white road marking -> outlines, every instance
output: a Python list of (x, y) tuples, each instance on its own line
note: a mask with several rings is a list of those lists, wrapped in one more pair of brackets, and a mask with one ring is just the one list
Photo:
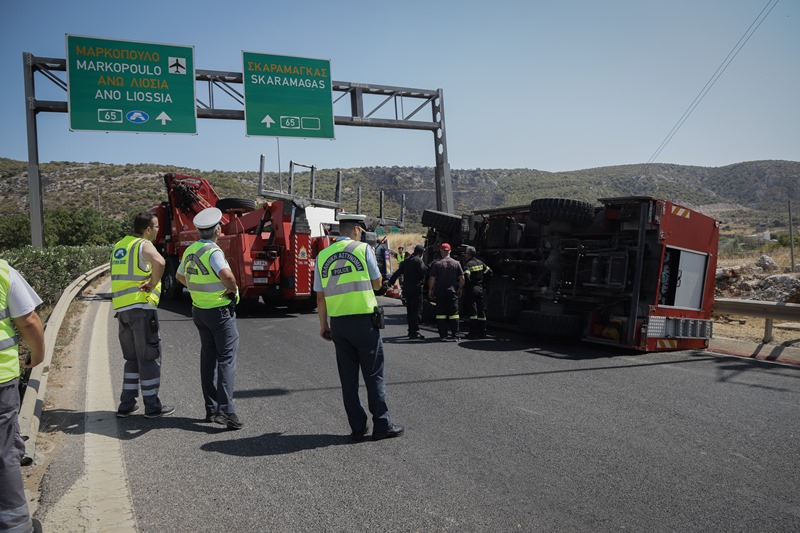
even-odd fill
[(137, 528), (122, 455), (115, 415), (116, 405), (112, 391), (108, 347), (108, 319), (110, 303), (104, 301), (99, 306), (92, 332), (87, 369), (84, 461), (85, 473), (48, 513), (42, 524), (44, 531), (56, 531), (51, 526), (59, 527), (58, 531), (81, 532), (95, 532), (136, 533)]

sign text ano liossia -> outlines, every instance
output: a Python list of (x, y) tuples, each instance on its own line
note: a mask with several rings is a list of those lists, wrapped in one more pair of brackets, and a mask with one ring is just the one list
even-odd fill
[(141, 132), (146, 133), (196, 133), (194, 47), (126, 41), (67, 35), (67, 69), (70, 130)]

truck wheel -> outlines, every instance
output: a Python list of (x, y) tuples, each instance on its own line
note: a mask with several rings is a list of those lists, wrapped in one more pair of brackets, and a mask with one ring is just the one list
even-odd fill
[(177, 264), (176, 260), (167, 257), (165, 271), (161, 281), (162, 285), (162, 294), (166, 296), (167, 299), (174, 300), (178, 299), (181, 297), (183, 290), (183, 285), (176, 279)]
[(462, 220), (461, 216), (433, 210), (424, 210), (421, 219), (421, 224), (426, 227), (435, 229), (448, 235), (459, 235), (461, 231), (461, 226)]
[(287, 303), (287, 307), (290, 312), (303, 314), (304, 313), (311, 313), (316, 310), (317, 304), (316, 293), (312, 293), (310, 298), (303, 300), (293, 300)]
[(531, 201), (530, 216), (534, 221), (541, 223), (560, 222), (567, 222), (577, 227), (584, 227), (589, 225), (593, 222), (594, 216), (594, 208), (591, 203), (577, 200), (558, 198), (545, 198)]
[(224, 198), (218, 200), (216, 206), (219, 209), (223, 212), (227, 212), (232, 209), (240, 209), (245, 212), (249, 212), (255, 210), (256, 206), (255, 200), (235, 198)]
[(535, 311), (529, 311), (527, 310), (520, 313), (519, 324), (523, 332), (534, 335), (580, 338), (582, 330), (581, 318), (576, 315), (547, 313)]

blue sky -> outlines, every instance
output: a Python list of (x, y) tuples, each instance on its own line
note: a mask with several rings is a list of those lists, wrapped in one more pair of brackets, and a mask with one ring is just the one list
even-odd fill
[[(65, 34), (195, 46), (196, 68), (242, 72), (241, 50), (330, 60), (333, 80), (443, 90), (450, 168), (528, 168), (557, 171), (646, 162), (768, 1), (764, 0), (579, 0), (541, 1), (537, 0), (360, 2), (242, 0), (232, 3), (139, 0), (135, 2), (0, 0), (0, 62), (4, 75), (0, 90), (0, 104), (6, 125), (0, 132), (0, 157), (27, 160), (21, 52), (47, 57), (65, 57)], [(800, 1), (781, 0), (658, 158), (656, 162), (720, 167), (743, 161), (767, 159), (800, 160)], [(260, 153), (267, 154), (267, 171), (278, 167), (275, 138), (246, 138), (243, 121), (198, 120), (197, 136), (69, 132), (67, 114), (43, 113), (38, 116), (40, 160), (121, 163), (153, 162), (210, 170), (256, 171)], [(430, 132), (336, 126), (336, 140), (280, 140), (282, 171), (292, 159), (322, 168), (372, 166), (434, 166), (434, 139)], [(37, 75), (37, 97), (66, 100), (65, 94)]]

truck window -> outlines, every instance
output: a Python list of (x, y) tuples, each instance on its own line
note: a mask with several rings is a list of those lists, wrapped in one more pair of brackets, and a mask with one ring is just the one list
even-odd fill
[(661, 284), (659, 298), (660, 305), (694, 309), (700, 309), (701, 305), (708, 257), (706, 254), (670, 247), (666, 247), (661, 274)]

